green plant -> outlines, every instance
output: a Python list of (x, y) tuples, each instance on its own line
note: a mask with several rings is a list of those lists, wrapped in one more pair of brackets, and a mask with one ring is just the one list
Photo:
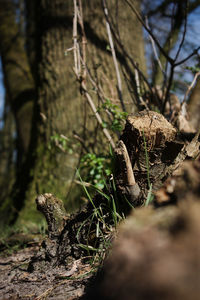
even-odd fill
[(102, 111), (102, 110), (106, 111), (112, 115), (112, 118), (111, 123), (105, 122), (103, 122), (104, 127), (106, 127), (110, 129), (114, 132), (121, 132), (123, 128), (124, 124), (124, 122), (128, 114), (127, 112), (121, 111), (119, 107), (115, 104), (113, 104), (109, 99), (105, 99), (107, 100), (99, 107), (98, 111)]
[(102, 189), (104, 188), (104, 184), (105, 182), (104, 177), (110, 175), (112, 171), (111, 170), (111, 160), (112, 160), (111, 156), (97, 155), (93, 153), (87, 153), (81, 158), (80, 165), (80, 170), (82, 174), (85, 169), (87, 175), (84, 177), (85, 181), (86, 181), (95, 186), (95, 188)]
[(50, 151), (53, 147), (59, 148), (62, 152), (63, 152), (67, 153), (72, 154), (73, 152), (72, 144), (70, 139), (62, 134), (60, 134), (56, 133), (56, 134), (51, 136), (50, 141), (48, 147)]
[(200, 68), (199, 64), (194, 65), (196, 66), (190, 67), (189, 66), (184, 69), (191, 71), (193, 74), (199, 73), (197, 72), (200, 72)]
[[(119, 212), (118, 209), (119, 205), (114, 180), (109, 180), (109, 183), (104, 182), (105, 192), (93, 185), (90, 185), (100, 197), (102, 199), (96, 203), (93, 199), (92, 196), (83, 181), (78, 170), (77, 173), (85, 193), (92, 207), (91, 213), (80, 226), (77, 232), (76, 237), (78, 242), (78, 246), (86, 251), (89, 257), (92, 252), (92, 263), (97, 260), (100, 262), (102, 261), (105, 255), (111, 244), (111, 238), (118, 224), (121, 220), (125, 218), (123, 212)], [(87, 234), (83, 244), (81, 237), (82, 233), (86, 228)]]

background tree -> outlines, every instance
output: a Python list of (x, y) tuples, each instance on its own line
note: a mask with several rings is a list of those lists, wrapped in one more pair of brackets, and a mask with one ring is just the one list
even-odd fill
[[(53, 193), (64, 200), (69, 208), (75, 206), (80, 191), (73, 183), (75, 171), (79, 164), (80, 158), (85, 152), (98, 154), (107, 151), (108, 142), (104, 134), (108, 130), (113, 141), (118, 137), (109, 130), (108, 123), (116, 119), (116, 103), (124, 112), (134, 112), (143, 108), (158, 109), (164, 113), (174, 84), (174, 91), (178, 90), (176, 84), (178, 78), (174, 72), (179, 54), (185, 43), (187, 35), (187, 16), (199, 6), (198, 1), (147, 1), (107, 1), (103, 0), (83, 1), (83, 8), (80, 1), (49, 0), (39, 1), (13, 1), (0, 1), (2, 6), (0, 22), (1, 30), (0, 34), (5, 41), (0, 46), (6, 92), (5, 106), (11, 112), (10, 117), (5, 111), (4, 115), (12, 121), (8, 127), (5, 120), (1, 136), (2, 146), (7, 143), (11, 145), (9, 154), (2, 158), (9, 172), (16, 168), (15, 178), (11, 181), (12, 190), (3, 197), (1, 208), (2, 222), (16, 222), (28, 225), (33, 222), (39, 222), (41, 216), (36, 212), (34, 201), (36, 194), (46, 192)], [(154, 67), (151, 72), (146, 72), (146, 64), (142, 26), (145, 28), (146, 38), (151, 40), (152, 51), (148, 46), (148, 65), (153, 60)], [(74, 72), (73, 54), (75, 49), (79, 55), (79, 64)], [(5, 47), (8, 39), (13, 57), (6, 59), (10, 52)], [(162, 93), (158, 93), (151, 83), (161, 85)], [(159, 23), (160, 35), (151, 28)], [(74, 15), (77, 15), (77, 33), (73, 31), (75, 22)], [(192, 58), (196, 52), (193, 47), (190, 53)], [(17, 139), (16, 147), (13, 140), (13, 133)], [(100, 121), (97, 117), (97, 113), (102, 116)], [(75, 5), (79, 11), (79, 15), (74, 9)], [(18, 42), (12, 43), (14, 36)], [(9, 64), (12, 59), (17, 64)], [(17, 159), (12, 158), (17, 152)], [(141, 13), (141, 3), (143, 10), (143, 17)], [(8, 92), (12, 90), (12, 98)], [(175, 50), (175, 60), (172, 54)]]
[[(12, 205), (16, 213), (13, 218), (10, 201), (3, 203), (2, 210), (7, 220), (14, 220), (19, 212), (21, 222), (33, 221), (35, 216), (35, 222), (40, 216), (35, 212), (34, 198), (37, 193), (51, 192), (64, 199), (68, 198), (69, 205), (73, 205), (77, 194), (77, 186), (69, 196), (71, 182), (83, 148), (77, 145), (70, 154), (71, 144), (66, 146), (64, 153), (54, 148), (51, 142), (62, 135), (72, 140), (74, 131), (80, 137), (87, 141), (88, 148), (102, 152), (98, 145), (103, 142), (100, 128), (95, 119), (90, 117), (91, 113), (88, 106), (79, 93), (79, 86), (76, 82), (73, 70), (73, 65), (70, 55), (65, 55), (66, 50), (72, 45), (73, 3), (62, 0), (55, 1), (26, 1), (27, 31), (28, 36), (21, 44), (26, 51), (25, 55), (29, 58), (29, 64), (35, 83), (35, 89), (36, 101), (31, 113), (24, 113), (30, 122), (33, 112), (33, 123), (30, 146), (27, 154), (17, 150), (23, 158), (24, 163), (14, 185), (11, 193)], [(84, 12), (85, 28), (88, 41), (87, 51), (88, 63), (92, 73), (99, 80), (99, 84), (105, 87), (106, 97), (120, 105), (119, 98), (112, 86), (116, 82), (112, 57), (108, 47), (108, 41), (101, 1), (86, 1), (83, 8)], [(123, 39), (131, 49), (135, 49), (134, 45), (135, 41), (143, 48), (142, 26), (136, 18), (131, 22), (132, 17), (128, 18), (128, 9), (126, 5), (122, 10), (122, 4), (116, 5), (115, 1), (110, 1), (109, 6)], [(132, 50), (138, 61), (144, 67), (144, 49), (138, 57), (138, 51)], [(129, 39), (130, 28), (135, 28), (135, 40)], [(127, 98), (126, 103), (128, 110), (132, 106)], [(18, 10), (13, 10), (14, 14), (19, 14)], [(98, 95), (94, 101), (98, 105)], [(136, 1), (139, 10), (140, 1)], [(2, 53), (2, 62), (4, 66), (3, 54)], [(123, 22), (126, 26), (120, 26)], [(17, 29), (19, 24), (15, 23)], [(122, 58), (122, 53), (118, 55)], [(24, 121), (23, 116), (20, 120)]]
[(2, 195), (1, 200), (3, 207), (8, 206), (10, 211), (12, 211), (10, 200), (7, 203), (6, 196), (8, 196), (14, 181), (14, 177), (19, 175), (22, 165), (28, 151), (32, 119), (33, 103), (35, 96), (33, 80), (24, 46), (24, 37), (23, 28), (18, 20), (16, 20), (16, 15), (19, 11), (18, 8), (13, 1), (2, 1), (0, 3), (0, 50), (4, 76), (4, 83), (6, 94), (4, 108), (4, 126), (1, 133), (1, 183)]

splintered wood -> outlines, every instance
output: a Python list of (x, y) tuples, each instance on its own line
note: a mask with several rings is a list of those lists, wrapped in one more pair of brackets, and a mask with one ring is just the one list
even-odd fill
[[(144, 203), (151, 184), (154, 191), (160, 188), (166, 178), (177, 167), (177, 159), (179, 163), (186, 158), (187, 148), (194, 144), (194, 140), (189, 144), (179, 138), (177, 140), (177, 130), (159, 113), (152, 111), (143, 111), (134, 116), (130, 116), (127, 118), (126, 125), (118, 145), (115, 150), (116, 156), (116, 170), (115, 174), (117, 187), (120, 194), (125, 196), (134, 206), (141, 205)], [(130, 187), (133, 187), (138, 185), (140, 192), (137, 196), (131, 194)], [(198, 147), (199, 141), (194, 148), (199, 151)], [(198, 140), (197, 135), (195, 140)]]
[[(144, 203), (151, 185), (154, 192), (160, 188), (165, 180), (175, 171), (186, 158), (194, 159), (194, 158), (198, 157), (200, 144), (199, 139), (199, 131), (190, 142), (188, 140), (177, 134), (177, 130), (159, 113), (152, 111), (143, 111), (134, 116), (131, 115), (127, 118), (126, 125), (118, 145), (115, 150), (116, 156), (116, 170), (115, 174), (117, 187), (120, 194), (128, 199), (135, 206), (141, 205)], [(133, 192), (133, 191), (137, 186), (137, 193)], [(140, 191), (138, 195), (138, 190)]]
[(127, 120), (126, 128), (129, 127), (134, 135), (138, 135), (143, 138), (143, 133), (144, 133), (147, 144), (147, 145), (151, 145), (153, 147), (164, 147), (166, 142), (171, 142), (169, 141), (175, 140), (174, 139), (176, 135), (176, 129), (160, 114), (156, 112), (152, 111), (144, 111), (139, 113), (135, 116), (129, 116)]

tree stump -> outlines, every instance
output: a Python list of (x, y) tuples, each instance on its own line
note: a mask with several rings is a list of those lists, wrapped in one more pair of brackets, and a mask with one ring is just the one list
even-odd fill
[(162, 184), (166, 176), (166, 171), (168, 166), (171, 165), (184, 145), (184, 143), (176, 140), (177, 130), (159, 113), (152, 111), (143, 111), (134, 116), (129, 116), (126, 122), (125, 128), (118, 144), (115, 150), (116, 158), (116, 167), (115, 174), (118, 190), (121, 195), (125, 195), (134, 206), (142, 205), (146, 198), (151, 184), (153, 190), (157, 190)]
[[(115, 150), (116, 159), (114, 177), (118, 193), (121, 201), (118, 208), (118, 212), (125, 216), (129, 211), (127, 202), (135, 207), (144, 205), (149, 195), (149, 191), (153, 193), (160, 188), (167, 177), (173, 173), (186, 158), (196, 158), (199, 154), (200, 142), (199, 140), (200, 130), (194, 137), (191, 142), (183, 141), (179, 138), (177, 131), (161, 114), (151, 111), (142, 111), (136, 115), (128, 117), (123, 133)], [(94, 206), (89, 202), (81, 211), (68, 217), (65, 211), (62, 202), (51, 194), (43, 194), (36, 198), (37, 207), (45, 216), (48, 226), (49, 233), (48, 238), (43, 243), (43, 249), (32, 261), (30, 265), (30, 271), (41, 264), (44, 260), (54, 266), (63, 265), (67, 265), (72, 261), (79, 258), (89, 252), (79, 246), (86, 244), (94, 246), (97, 248), (101, 245), (102, 239), (95, 234), (97, 218), (91, 219), (91, 215), (100, 206), (107, 225), (111, 225), (112, 212), (108, 211), (105, 197), (98, 196), (93, 199)], [(106, 226), (103, 226), (100, 221), (101, 231), (106, 230)], [(112, 188), (108, 193), (114, 194)]]

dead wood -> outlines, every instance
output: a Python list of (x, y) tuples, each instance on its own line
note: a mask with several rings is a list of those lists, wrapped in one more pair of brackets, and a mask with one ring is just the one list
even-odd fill
[[(130, 202), (134, 204), (136, 202), (140, 195), (140, 189), (137, 183), (136, 183), (131, 163), (126, 147), (123, 141), (121, 140), (120, 140), (115, 150), (115, 152), (118, 170), (119, 168), (122, 179), (123, 185), (122, 189), (121, 189), (123, 194), (124, 192), (125, 197), (127, 197)], [(117, 187), (120, 188), (120, 186)]]
[[(165, 176), (165, 171), (169, 165), (171, 165), (181, 149), (184, 145), (183, 143), (176, 140), (177, 131), (161, 114), (151, 111), (143, 111), (134, 116), (129, 116), (126, 123), (125, 128), (121, 137), (121, 140), (115, 151), (117, 158), (116, 168), (115, 173), (118, 189), (121, 194), (126, 194), (125, 189), (127, 182), (127, 170), (132, 170), (136, 182), (139, 186), (141, 192), (137, 199), (133, 202), (134, 206), (142, 205), (146, 199), (149, 188), (151, 182), (153, 190), (157, 190), (162, 185), (163, 179)], [(129, 157), (130, 166), (125, 168), (123, 165), (122, 159), (119, 154), (122, 142), (123, 142), (127, 150)]]
[(199, 299), (200, 287), (199, 283), (200, 273), (200, 244), (199, 240), (200, 228), (200, 160), (193, 161), (189, 160), (185, 161), (172, 177), (167, 179), (167, 181), (162, 189), (156, 193), (156, 201), (161, 200), (167, 196), (170, 203), (170, 198), (176, 199), (177, 205), (171, 205), (154, 209), (153, 206), (135, 209), (127, 219), (120, 224), (117, 240), (115, 240), (111, 254), (105, 262), (104, 266), (88, 289), (86, 295), (81, 299), (88, 300), (93, 299), (110, 300), (127, 299), (125, 300), (144, 299), (186, 300), (189, 299), (195, 300)]
[[(114, 178), (121, 203), (118, 208), (126, 215), (129, 210), (127, 208), (127, 201), (124, 201), (124, 196), (129, 200), (134, 207), (141, 206), (145, 203), (151, 184), (153, 193), (159, 190), (163, 183), (181, 164), (187, 158), (196, 158), (199, 153), (199, 134), (198, 132), (191, 142), (184, 141), (178, 136), (177, 131), (161, 114), (151, 111), (142, 111), (136, 115), (128, 117), (123, 133), (115, 150), (115, 157), (116, 155)], [(101, 239), (95, 236), (96, 224), (91, 222), (89, 217), (95, 208), (89, 203), (79, 212), (71, 216), (67, 216), (62, 201), (58, 199), (51, 194), (45, 194), (37, 197), (36, 201), (38, 209), (44, 214), (48, 225), (48, 238), (43, 242), (41, 251), (35, 256), (30, 265), (30, 270), (43, 266), (41, 262), (47, 262), (52, 266), (56, 266), (62, 264), (67, 266), (74, 260), (89, 253), (79, 246), (82, 244), (88, 243), (98, 248), (101, 244)], [(103, 213), (106, 217), (105, 221), (109, 224), (111, 216), (106, 210), (105, 199), (100, 196), (96, 196), (93, 201), (98, 208), (104, 201), (103, 209)], [(102, 226), (101, 231), (106, 230)]]

